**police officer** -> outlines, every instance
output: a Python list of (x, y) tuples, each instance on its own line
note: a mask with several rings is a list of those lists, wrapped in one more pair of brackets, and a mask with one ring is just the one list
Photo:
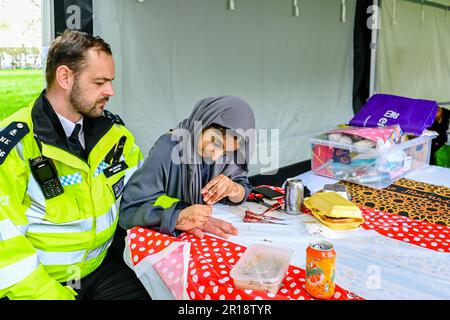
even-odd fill
[[(25, 299), (149, 299), (148, 294), (134, 274), (121, 259), (117, 259), (109, 250), (113, 241), (118, 219), (118, 206), (125, 184), (142, 162), (141, 150), (135, 145), (133, 135), (127, 130), (119, 117), (104, 110), (105, 104), (114, 93), (112, 82), (115, 76), (114, 62), (110, 46), (100, 38), (76, 31), (66, 31), (53, 42), (48, 54), (46, 73), (47, 87), (38, 98), (33, 107), (22, 109), (0, 123), (0, 298)], [(123, 237), (117, 242), (123, 244)]]

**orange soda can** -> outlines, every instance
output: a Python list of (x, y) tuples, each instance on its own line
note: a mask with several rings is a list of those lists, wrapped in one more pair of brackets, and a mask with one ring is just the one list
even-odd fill
[(335, 270), (336, 254), (333, 245), (329, 242), (324, 240), (312, 241), (306, 251), (307, 254), (306, 259), (306, 292), (313, 297), (319, 299), (329, 299), (334, 295), (335, 289)]

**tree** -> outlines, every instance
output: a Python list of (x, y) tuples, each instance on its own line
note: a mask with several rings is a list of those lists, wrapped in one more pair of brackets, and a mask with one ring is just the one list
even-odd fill
[(41, 8), (41, 0), (30, 0), (33, 5), (38, 8)]
[(2, 64), (3, 60), (7, 53), (7, 49), (2, 47), (0, 47), (0, 69), (2, 69)]
[(8, 23), (4, 22), (0, 22), (0, 30), (8, 29), (10, 26)]
[(7, 48), (2, 48), (3, 50), (3, 55), (6, 56), (10, 56), (12, 57), (13, 55), (12, 48), (11, 48), (5, 47)]
[[(0, 48), (0, 69), (2, 69), (2, 64), (3, 60), (6, 55), (6, 48)], [(3, 30), (8, 29), (10, 25), (5, 22), (0, 22), (0, 31)]]
[(38, 65), (37, 62), (40, 57), (40, 50), (38, 48), (34, 47), (33, 47), (31, 48), (30, 49), (30, 53), (33, 58), (33, 63), (34, 69), (38, 69)]
[(40, 41), (36, 42), (39, 39), (41, 39), (41, 14), (40, 16), (41, 1), (39, 0), (29, 0), (31, 4), (35, 7), (36, 12), (39, 12), (39, 14), (33, 15), (33, 17), (26, 21), (27, 25), (27, 27), (23, 30), (22, 35), (22, 36), (32, 40), (31, 42), (33, 47), (35, 46), (39, 46), (41, 45)]
[(21, 68), (25, 67), (26, 63), (26, 58), (27, 48), (23, 47), (25, 46), (23, 44), (22, 47), (16, 48), (16, 61), (20, 62), (19, 63), (19, 68)]
[(16, 48), (6, 48), (6, 53), (12, 57), (12, 68), (14, 69), (21, 68), (22, 64), (23, 57), (26, 52), (26, 49), (24, 47), (20, 47)]

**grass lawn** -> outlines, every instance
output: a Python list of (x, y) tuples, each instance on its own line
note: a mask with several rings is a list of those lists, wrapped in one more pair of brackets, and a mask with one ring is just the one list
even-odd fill
[(44, 81), (43, 70), (0, 70), (0, 121), (20, 109), (27, 106), (35, 101), (44, 87)]

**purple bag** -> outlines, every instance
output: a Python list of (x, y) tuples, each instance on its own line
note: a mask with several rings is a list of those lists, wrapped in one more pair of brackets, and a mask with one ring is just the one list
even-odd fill
[(418, 136), (422, 135), (423, 131), (432, 125), (436, 117), (438, 109), (438, 104), (434, 101), (414, 99), (385, 94), (376, 94), (370, 98), (360, 111), (349, 123), (351, 126), (366, 127), (381, 127), (399, 124), (403, 132)]

